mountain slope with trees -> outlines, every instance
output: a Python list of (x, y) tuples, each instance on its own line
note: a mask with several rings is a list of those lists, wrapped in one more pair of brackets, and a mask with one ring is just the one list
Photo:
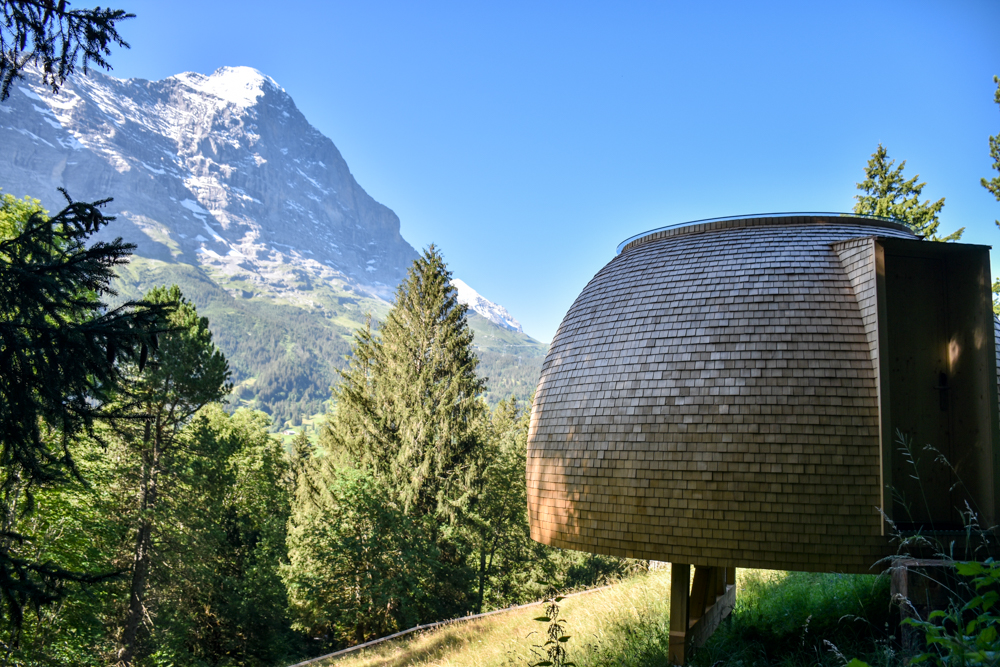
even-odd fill
[[(274, 427), (298, 426), (303, 418), (325, 412), (331, 389), (337, 380), (337, 371), (346, 367), (353, 332), (363, 325), (368, 315), (381, 320), (389, 310), (389, 303), (363, 294), (349, 297), (330, 295), (324, 308), (309, 309), (269, 299), (243, 299), (223, 289), (198, 267), (137, 257), (120, 271), (116, 285), (123, 295), (137, 297), (155, 286), (176, 284), (209, 320), (214, 339), (229, 361), (234, 385), (234, 400), (247, 407), (263, 410), (274, 418)], [(502, 329), (472, 311), (467, 317), (474, 336), (474, 349), (480, 360), (480, 374), (488, 379), (485, 397), (491, 406), (512, 396), (526, 402), (533, 393), (548, 346), (524, 334)]]
[[(114, 197), (107, 211), (118, 216), (107, 233), (136, 244), (136, 258), (117, 284), (122, 293), (134, 297), (154, 286), (176, 284), (210, 320), (215, 340), (230, 361), (238, 399), (273, 416), (275, 429), (322, 412), (338, 369), (344, 367), (351, 333), (369, 316), (384, 317), (392, 291), (418, 253), (399, 235), (399, 219), (360, 188), (336, 146), (308, 123), (289, 96), (269, 77), (249, 68), (223, 68), (209, 76), (187, 73), (159, 81), (121, 80), (94, 73), (66, 78), (57, 95), (48, 90), (39, 72), (27, 69), (0, 107), (0, 139), (6, 147), (0, 165), (0, 182), (7, 193), (36, 195), (50, 209), (58, 203), (57, 187), (65, 187), (77, 197)], [(527, 400), (537, 381), (545, 346), (523, 334), (508, 335), (476, 316), (472, 317), (490, 388), (487, 398), (493, 404), (511, 395)]]
[(481, 399), (485, 386), (480, 376), (466, 306), (459, 303), (440, 252), (432, 246), (412, 266), (383, 322), (371, 322), (354, 334), (351, 363), (334, 391), (333, 407), (317, 447), (301, 457), (289, 533), (289, 563), (283, 570), (295, 627), (310, 635), (330, 637), (330, 647), (361, 642), (419, 624), (539, 598), (546, 589), (545, 581), (568, 585), (592, 582), (633, 567), (626, 561), (552, 549), (530, 540), (524, 480), (527, 448), (528, 413), (514, 401), (505, 401), (489, 412)]

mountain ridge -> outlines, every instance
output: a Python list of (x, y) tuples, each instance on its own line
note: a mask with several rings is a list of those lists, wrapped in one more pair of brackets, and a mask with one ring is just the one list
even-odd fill
[[(267, 410), (280, 422), (319, 411), (345, 362), (353, 330), (370, 315), (383, 318), (394, 291), (418, 252), (401, 236), (398, 216), (369, 196), (354, 178), (335, 144), (312, 126), (274, 79), (250, 67), (222, 68), (210, 75), (186, 72), (158, 81), (117, 79), (97, 73), (71, 77), (55, 96), (30, 72), (0, 107), (0, 182), (7, 193), (37, 197), (49, 211), (64, 207), (56, 188), (65, 188), (75, 199), (90, 201), (115, 197), (107, 211), (119, 218), (101, 233), (103, 237), (120, 236), (138, 246), (131, 270), (123, 271), (119, 286), (124, 294), (135, 296), (159, 281), (177, 283), (209, 320), (233, 368), (237, 397), (246, 404)], [(524, 398), (532, 391), (545, 346), (519, 331), (499, 333), (496, 313), (520, 327), (503, 307), (485, 300), (479, 307), (495, 322), (486, 326), (469, 313), (483, 370), (492, 374), (489, 399), (494, 403), (502, 385)]]
[(0, 180), (9, 191), (19, 186), (56, 209), (57, 187), (64, 187), (77, 199), (115, 198), (112, 210), (123, 221), (116, 233), (137, 244), (142, 255), (170, 261), (176, 259), (205, 267), (224, 280), (237, 275), (278, 296), (294, 290), (279, 267), (291, 265), (317, 279), (338, 281), (386, 299), (418, 253), (399, 234), (399, 219), (391, 210), (374, 200), (358, 185), (335, 144), (307, 122), (287, 93), (270, 78), (251, 68), (221, 68), (209, 76), (188, 72), (158, 81), (120, 80), (99, 74), (71, 78), (57, 95), (47, 94), (37, 77), (24, 81), (0, 107), (22, 123), (15, 130), (4, 123), (6, 153), (12, 158), (0, 164)]
[(481, 295), (462, 280), (456, 278), (451, 280), (451, 285), (456, 289), (458, 302), (466, 305), (474, 311), (498, 327), (519, 333), (523, 333), (523, 329), (520, 323), (503, 307), (487, 299)]

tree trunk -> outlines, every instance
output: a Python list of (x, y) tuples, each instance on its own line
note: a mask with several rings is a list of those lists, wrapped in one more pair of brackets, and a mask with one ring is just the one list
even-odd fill
[(7, 477), (4, 481), (4, 510), (2, 530), (5, 535), (0, 543), (4, 550), (8, 550), (12, 542), (11, 534), (16, 532), (15, 528), (17, 521), (17, 506), (22, 486), (20, 467), (15, 465), (10, 467)]
[(476, 614), (482, 613), (482, 607), (483, 603), (485, 582), (487, 570), (486, 565), (486, 552), (485, 541), (484, 539), (481, 548), (480, 546), (479, 580), (476, 608)]
[[(122, 637), (122, 645), (119, 651), (119, 664), (123, 667), (130, 667), (134, 656), (136, 638), (142, 621), (144, 607), (143, 600), (149, 574), (151, 559), (151, 537), (153, 525), (151, 514), (155, 507), (157, 499), (157, 482), (160, 460), (160, 428), (157, 424), (152, 450), (147, 461), (141, 492), (140, 505), (141, 509), (134, 550), (132, 579), (130, 589), (130, 600)], [(148, 443), (150, 436), (150, 428), (148, 424), (143, 438)]]

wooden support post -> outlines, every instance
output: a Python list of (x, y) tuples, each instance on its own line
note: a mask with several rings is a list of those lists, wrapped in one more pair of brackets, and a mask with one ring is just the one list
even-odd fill
[(673, 563), (671, 567), (671, 602), (669, 659), (672, 664), (683, 666), (688, 650), (702, 646), (721, 622), (733, 609), (735, 602), (735, 568), (695, 566), (693, 582), (691, 580), (690, 565)]
[(668, 658), (671, 663), (677, 665), (683, 665), (685, 661), (685, 651), (687, 634), (689, 623), (690, 564), (671, 563), (670, 633), (669, 639)]
[(689, 627), (695, 623), (703, 616), (706, 609), (715, 598), (709, 594), (711, 572), (711, 568), (695, 566), (694, 577), (691, 585), (691, 589), (689, 611)]
[(716, 567), (713, 568), (715, 576), (714, 575), (713, 600), (725, 594), (727, 583), (726, 574), (728, 568)]

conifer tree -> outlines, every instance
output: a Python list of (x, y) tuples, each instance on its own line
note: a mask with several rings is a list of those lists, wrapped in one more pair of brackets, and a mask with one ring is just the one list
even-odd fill
[(207, 319), (198, 315), (193, 304), (183, 298), (177, 285), (169, 288), (155, 288), (146, 295), (148, 302), (170, 306), (165, 323), (167, 329), (153, 358), (145, 369), (135, 368), (131, 390), (139, 406), (133, 428), (123, 430), (122, 434), (141, 462), (138, 498), (140, 512), (135, 532), (129, 604), (122, 626), (121, 647), (118, 658), (122, 665), (130, 665), (134, 656), (137, 636), (144, 614), (144, 600), (154, 549), (155, 512), (161, 500), (161, 481), (171, 473), (172, 456), (182, 430), (202, 407), (223, 397), (230, 391), (228, 363), (213, 343)]
[[(998, 134), (989, 136), (990, 155), (993, 160), (993, 168), (999, 174), (988, 180), (985, 178), (981, 178), (981, 184), (985, 188), (1000, 202), (1000, 131)], [(994, 100), (1000, 107), (1000, 76), (994, 76), (994, 82), (998, 85), (994, 95)], [(995, 223), (1000, 229), (1000, 220), (996, 220)]]
[(917, 234), (933, 241), (958, 241), (964, 231), (964, 227), (944, 237), (936, 236), (939, 223), (938, 215), (944, 206), (945, 198), (932, 203), (928, 200), (921, 203), (919, 198), (926, 183), (917, 183), (919, 174), (907, 180), (903, 175), (906, 160), (893, 170), (895, 161), (888, 158), (886, 149), (880, 144), (869, 160), (865, 170), (866, 178), (856, 186), (863, 193), (855, 196), (857, 202), (853, 209), (855, 213), (893, 219), (904, 223)]
[[(100, 213), (101, 202), (90, 204), (72, 202), (51, 220), (38, 207), (9, 197), (0, 202), (0, 220), (13, 235), (0, 241), (0, 397), (0, 462), (6, 471), (16, 464), (36, 484), (57, 480), (73, 464), (65, 447), (68, 438), (107, 414), (106, 405), (122, 388), (121, 367), (114, 362), (125, 357), (146, 357), (155, 325), (165, 308), (144, 302), (131, 302), (109, 309), (104, 299), (118, 295), (110, 286), (116, 267), (126, 263), (134, 246), (121, 241), (89, 243), (89, 237), (113, 219)], [(56, 431), (59, 439), (46, 438), (46, 428)], [(28, 220), (17, 218), (28, 213)]]
[(289, 530), (290, 564), (284, 575), (300, 629), (311, 631), (325, 630), (346, 640), (368, 638), (412, 622), (436, 620), (469, 610), (475, 572), (467, 564), (470, 550), (462, 517), (475, 490), (469, 475), (475, 475), (481, 457), (484, 380), (476, 376), (477, 359), (472, 349), (473, 334), (466, 321), (466, 307), (459, 303), (441, 253), (432, 245), (416, 260), (396, 292), (393, 306), (380, 328), (368, 322), (355, 335), (349, 367), (334, 391), (335, 407), (322, 434), (321, 445), (299, 476), (296, 504)]
[[(998, 175), (990, 179), (982, 178), (981, 185), (994, 195), (998, 202), (1000, 199), (1000, 131), (998, 134), (989, 136), (990, 155), (993, 160), (993, 169), (997, 171)], [(996, 316), (1000, 317), (1000, 280), (995, 280), (992, 286), (992, 291), (994, 295), (993, 309)], [(1000, 77), (994, 75), (994, 81), (997, 85), (997, 89), (994, 93), (994, 101), (1000, 106)], [(1000, 228), (1000, 220), (995, 220), (995, 224)]]
[(305, 432), (303, 427), (295, 437), (292, 443), (292, 450), (290, 454), (290, 467), (293, 478), (293, 482), (306, 468), (312, 455), (313, 446)]
[(120, 363), (127, 358), (143, 364), (150, 346), (155, 345), (155, 327), (164, 311), (163, 306), (131, 301), (111, 309), (104, 299), (116, 295), (110, 284), (116, 267), (126, 263), (133, 247), (119, 240), (93, 243), (89, 238), (113, 219), (100, 213), (101, 202), (90, 204), (74, 202), (67, 196), (68, 206), (50, 219), (33, 200), (20, 201), (6, 195), (0, 202), (0, 435), (0, 623), (10, 629), (15, 644), (24, 606), (47, 604), (63, 596), (66, 581), (95, 581), (93, 573), (74, 573), (15, 555), (24, 538), (13, 529), (19, 518), (32, 509), (33, 490), (61, 483), (78, 474), (69, 444), (100, 421), (114, 416), (113, 403), (126, 393)]
[(476, 424), (485, 411), (481, 399), (486, 380), (476, 376), (477, 359), (472, 349), (473, 334), (466, 321), (466, 307), (459, 303), (442, 255), (433, 244), (414, 263), (405, 279), (397, 289), (393, 306), (377, 334), (370, 323), (356, 333), (349, 369), (342, 373), (343, 382), (334, 390), (335, 415), (325, 435), (329, 447), (344, 452), (354, 465), (371, 471), (399, 500), (408, 513), (429, 514), (446, 509), (445, 496), (456, 473), (467, 463), (477, 443)]
[(0, 0), (0, 97), (0, 101), (7, 99), (12, 82), (21, 76), (24, 68), (30, 65), (40, 66), (44, 82), (56, 92), (75, 69), (78, 59), (82, 64), (85, 74), (90, 63), (110, 71), (111, 67), (106, 58), (111, 55), (110, 45), (130, 48), (117, 32), (116, 23), (135, 16), (123, 10), (98, 7), (94, 9), (70, 9), (66, 0)]

